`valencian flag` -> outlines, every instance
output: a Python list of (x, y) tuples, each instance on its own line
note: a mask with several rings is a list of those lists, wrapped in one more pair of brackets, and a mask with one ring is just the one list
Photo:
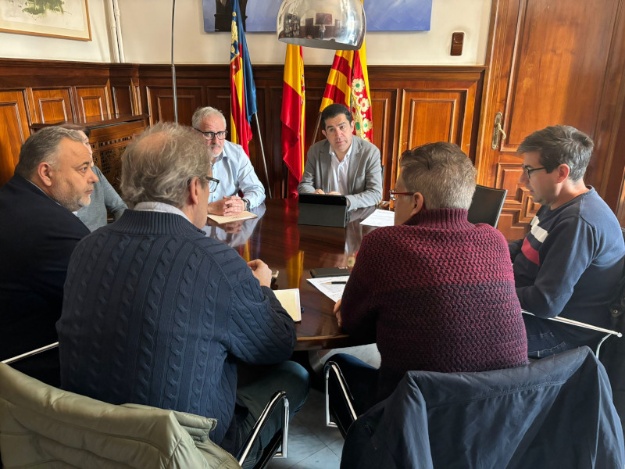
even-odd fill
[(232, 0), (232, 13), (230, 63), (231, 112), (231, 125), (230, 133), (232, 142), (240, 144), (249, 156), (249, 142), (252, 138), (251, 120), (253, 115), (257, 113), (256, 100), (256, 90), (240, 11), (238, 0)]
[(281, 140), (283, 159), (289, 171), (288, 184), (288, 197), (297, 197), (297, 186), (301, 179), (304, 167), (305, 117), (305, 99), (304, 66), (301, 46), (289, 44), (287, 45), (283, 79), (283, 96), (281, 114), (282, 127)]
[(366, 60), (366, 45), (364, 40), (362, 46), (358, 51), (337, 51), (328, 77), (320, 109), (320, 113), (329, 105), (334, 103), (343, 104), (351, 109), (355, 125), (355, 134), (368, 141), (373, 142), (373, 119), (370, 99), (371, 99)]

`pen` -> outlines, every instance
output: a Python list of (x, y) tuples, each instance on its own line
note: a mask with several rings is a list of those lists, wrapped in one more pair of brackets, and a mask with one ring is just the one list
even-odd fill
[(344, 281), (333, 281), (329, 283), (335, 285), (341, 284), (345, 284), (348, 282)]

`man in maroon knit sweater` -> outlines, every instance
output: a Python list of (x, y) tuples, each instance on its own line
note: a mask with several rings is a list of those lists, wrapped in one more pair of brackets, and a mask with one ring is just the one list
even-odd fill
[(354, 396), (356, 410), (359, 415), (375, 402), (389, 396), (407, 370), (450, 372), (482, 371), (520, 366), (527, 362), (527, 341), (506, 240), (495, 228), (485, 224), (473, 225), (467, 221), (467, 213), (475, 188), (475, 167), (457, 145), (440, 142), (426, 145), (404, 152), (400, 163), (401, 173), (390, 196), (395, 202), (395, 226), (377, 229), (364, 238), (341, 301), (335, 307), (338, 322), (349, 335), (363, 342), (376, 342), (381, 356), (381, 368), (377, 370), (349, 355), (339, 354), (332, 357), (340, 366)]

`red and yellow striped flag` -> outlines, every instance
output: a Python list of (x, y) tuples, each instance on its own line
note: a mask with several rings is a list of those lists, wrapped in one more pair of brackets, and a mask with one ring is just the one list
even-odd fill
[(362, 46), (358, 51), (337, 51), (329, 74), (320, 109), (320, 113), (329, 105), (334, 103), (343, 104), (351, 109), (355, 125), (355, 134), (368, 141), (373, 142), (373, 121), (371, 103), (371, 97), (368, 76), (366, 57), (366, 45), (364, 40)]
[(297, 197), (297, 186), (301, 179), (304, 167), (305, 119), (305, 97), (304, 66), (301, 46), (287, 44), (283, 81), (283, 96), (281, 113), (282, 129), (282, 149), (283, 159), (289, 171), (288, 186), (288, 197)]

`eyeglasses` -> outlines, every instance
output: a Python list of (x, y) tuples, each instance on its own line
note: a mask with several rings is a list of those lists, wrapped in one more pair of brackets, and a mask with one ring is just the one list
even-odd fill
[(397, 196), (401, 195), (412, 196), (416, 193), (412, 192), (400, 192), (391, 190), (390, 193), (390, 199), (391, 201), (395, 201), (397, 200)]
[(204, 176), (203, 179), (207, 181), (209, 186), (209, 190), (210, 192), (214, 192), (218, 186), (220, 182), (220, 180), (209, 176)]
[(211, 140), (216, 138), (220, 140), (224, 140), (228, 133), (227, 130), (220, 131), (216, 132), (210, 131), (202, 131), (196, 128), (195, 129), (195, 130), (201, 133), (207, 139)]
[(534, 171), (542, 170), (546, 170), (548, 168), (544, 167), (541, 167), (533, 168), (529, 166), (525, 165), (522, 165), (522, 169), (526, 175), (529, 180), (531, 175)]

